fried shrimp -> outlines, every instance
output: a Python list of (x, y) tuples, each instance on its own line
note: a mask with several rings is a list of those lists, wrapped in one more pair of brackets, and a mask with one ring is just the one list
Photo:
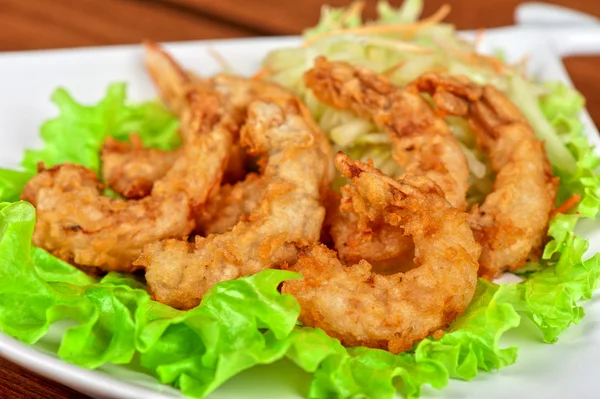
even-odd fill
[(400, 88), (393, 85), (387, 78), (362, 68), (354, 67), (344, 62), (331, 62), (320, 56), (315, 62), (315, 66), (305, 74), (306, 85), (323, 102), (335, 108), (351, 110), (358, 115), (370, 119), (388, 133), (393, 145), (393, 156), (406, 174), (427, 176), (441, 187), (450, 203), (459, 209), (467, 209), (466, 196), (468, 184), (469, 171), (466, 158), (459, 143), (443, 119), (436, 116), (433, 110), (421, 96), (415, 87)]
[[(183, 153), (183, 148), (178, 148), (168, 151), (144, 147), (136, 134), (131, 134), (129, 143), (118, 141), (110, 136), (104, 143), (101, 154), (102, 166), (102, 176), (109, 187), (118, 194), (127, 199), (140, 199), (149, 195), (155, 182), (163, 178), (176, 161)], [(246, 174), (247, 155), (240, 145), (233, 145), (229, 157), (229, 161), (223, 173), (222, 181), (226, 184), (232, 184), (242, 180)]]
[[(470, 211), (469, 221), (477, 240), (483, 246), (480, 261), (480, 276), (491, 280), (507, 270), (513, 270), (523, 265), (529, 257), (539, 255), (545, 239), (549, 220), (556, 198), (558, 179), (554, 177), (542, 142), (537, 139), (534, 132), (520, 111), (500, 92), (490, 85), (484, 86), (478, 96), (469, 93), (453, 78), (441, 75), (427, 74), (420, 78), (417, 83), (420, 88), (432, 93), (440, 112), (467, 117), (476, 136), (479, 145), (489, 156), (492, 168), (496, 176), (492, 191), (480, 206), (476, 204)], [(463, 103), (459, 107), (452, 104)]]
[(105, 181), (115, 192), (128, 199), (139, 199), (149, 195), (155, 182), (164, 177), (182, 153), (181, 148), (171, 151), (167, 151), (143, 147), (140, 137), (132, 133), (129, 143), (119, 141), (111, 137), (104, 142), (101, 153), (102, 169), (102, 175)]
[[(105, 271), (131, 271), (137, 268), (132, 262), (139, 256), (144, 245), (165, 238), (186, 236), (194, 227), (193, 210), (206, 201), (209, 194), (220, 182), (232, 142), (231, 126), (226, 116), (221, 115), (222, 108), (217, 96), (198, 92), (191, 88), (187, 95), (187, 106), (182, 112), (182, 128), (186, 131), (183, 152), (165, 176), (154, 184), (150, 195), (140, 200), (127, 201), (101, 196), (102, 187), (94, 173), (81, 166), (66, 164), (47, 169), (41, 168), (39, 173), (26, 184), (21, 197), (36, 206), (37, 219), (32, 242), (58, 257), (86, 269), (94, 268)], [(198, 163), (200, 155), (205, 162)]]
[[(144, 45), (145, 49), (145, 60), (146, 68), (157, 90), (162, 101), (169, 110), (179, 117), (185, 109), (186, 97), (190, 86), (194, 87), (198, 92), (215, 92), (215, 87), (210, 79), (204, 79), (185, 71), (170, 55), (154, 42), (146, 41)], [(234, 183), (244, 178), (248, 159), (246, 152), (239, 143), (239, 136), (237, 131), (233, 131), (234, 135), (234, 141), (226, 168), (224, 172), (223, 181), (227, 183)], [(222, 103), (232, 121), (236, 123), (242, 123), (245, 110), (230, 106), (228, 99), (222, 98)], [(185, 130), (179, 130), (184, 141)], [(162, 161), (157, 160), (157, 169)]]
[(136, 263), (146, 268), (146, 279), (154, 299), (180, 309), (188, 309), (198, 305), (205, 293), (216, 283), (254, 273), (267, 268), (276, 267), (285, 262), (295, 262), (298, 247), (316, 243), (319, 239), (325, 211), (321, 204), (323, 188), (329, 186), (331, 175), (331, 164), (328, 152), (324, 153), (320, 144), (324, 139), (312, 120), (306, 119), (307, 111), (299, 100), (287, 96), (278, 103), (259, 101), (253, 102), (248, 109), (248, 117), (241, 134), (241, 142), (250, 148), (252, 155), (264, 154), (268, 157), (262, 177), (267, 183), (263, 197), (259, 205), (247, 218), (225, 233), (204, 238), (197, 237), (194, 243), (178, 240), (166, 240), (147, 245)]
[(156, 43), (149, 41), (144, 42), (145, 54), (145, 62), (146, 68), (155, 86), (162, 101), (167, 107), (172, 112), (176, 115), (180, 115), (186, 107), (186, 98), (187, 88), (191, 83), (200, 87), (202, 91), (208, 89), (208, 86), (201, 80), (185, 71), (177, 62)]
[(405, 235), (402, 230), (388, 225), (381, 220), (361, 222), (360, 218), (350, 209), (343, 207), (344, 211), (339, 208), (342, 204), (338, 202), (337, 208), (330, 208), (326, 217), (326, 226), (341, 259), (347, 264), (354, 264), (363, 259), (370, 263), (374, 272), (382, 274), (389, 274), (414, 268), (414, 263), (410, 260), (414, 259), (414, 244), (412, 238)]
[[(305, 76), (306, 84), (321, 101), (336, 108), (350, 110), (361, 116), (371, 119), (387, 132), (393, 144), (394, 158), (408, 175), (422, 175), (428, 177), (441, 187), (450, 203), (460, 209), (466, 209), (466, 196), (469, 172), (466, 158), (458, 142), (443, 119), (437, 116), (432, 108), (420, 95), (416, 87), (400, 88), (395, 86), (385, 77), (343, 62), (330, 62), (321, 57), (316, 60), (314, 68), (308, 71)], [(330, 232), (341, 259), (350, 264), (364, 259), (370, 262), (375, 270), (386, 273), (401, 265), (408, 266), (407, 260), (413, 257), (414, 245), (410, 237), (403, 235), (397, 228), (391, 228), (380, 220), (361, 222), (359, 215), (342, 210), (328, 217)]]
[[(185, 72), (167, 53), (154, 43), (146, 43), (146, 66), (161, 94), (163, 101), (176, 113), (180, 108), (182, 90), (177, 86), (182, 79), (190, 79), (194, 84), (211, 90), (218, 93), (232, 115), (241, 124), (246, 116), (248, 107), (255, 100), (279, 103), (290, 101), (295, 102), (296, 98), (291, 92), (274, 83), (222, 74), (206, 79), (197, 77)], [(205, 234), (215, 234), (222, 233), (230, 229), (239, 221), (248, 216), (261, 200), (269, 183), (264, 176), (250, 175), (243, 181), (221, 187), (220, 192), (215, 194), (196, 215), (198, 232)], [(243, 159), (244, 153), (241, 145), (234, 145), (228, 166), (223, 180), (227, 182), (240, 180), (240, 175), (235, 176), (235, 160)], [(320, 134), (315, 136), (316, 143), (326, 158), (331, 159), (331, 150), (328, 140)], [(299, 111), (311, 130), (318, 131), (318, 127), (306, 107), (302, 106)], [(323, 185), (319, 190), (323, 193), (328, 189), (327, 185), (333, 176), (333, 164), (327, 170), (328, 176), (322, 179)]]
[(196, 229), (201, 235), (220, 234), (229, 230), (239, 222), (247, 219), (254, 209), (258, 207), (266, 191), (268, 180), (257, 174), (253, 173), (246, 176), (245, 180), (232, 185), (223, 185), (218, 193), (209, 199), (201, 211), (196, 216)]
[(355, 213), (351, 203), (347, 199), (343, 200), (338, 193), (332, 191), (326, 203), (326, 217), (324, 227), (324, 231), (330, 239), (330, 243), (335, 247), (341, 260), (346, 264), (354, 264), (363, 259), (370, 263), (374, 272), (382, 274), (389, 274), (401, 271), (405, 271), (413, 267), (412, 259), (414, 258), (414, 244), (411, 237), (405, 235), (402, 230), (388, 225), (382, 220), (372, 221)]
[(372, 220), (380, 219), (390, 226), (412, 235), (415, 245), (415, 262), (418, 267), (407, 272), (386, 276), (373, 273), (370, 264), (363, 260), (351, 266), (342, 265), (334, 252), (321, 245), (311, 246), (299, 255), (298, 263), (288, 269), (300, 272), (305, 278), (284, 282), (282, 292), (294, 295), (301, 307), (300, 319), (305, 325), (323, 329), (328, 335), (340, 339), (345, 346), (361, 345), (385, 349), (397, 353), (411, 349), (414, 343), (447, 326), (468, 306), (475, 291), (480, 249), (466, 220), (466, 215), (448, 203), (439, 187), (426, 177), (407, 175), (397, 180), (387, 177), (370, 165), (351, 161), (341, 152), (336, 158), (336, 164), (341, 173), (352, 180), (352, 184), (343, 188), (344, 199), (363, 215)]
[[(206, 90), (213, 91), (221, 95), (223, 104), (229, 107), (229, 112), (237, 117), (237, 121), (241, 123), (245, 118), (249, 104), (256, 100), (279, 102), (287, 98), (292, 99), (296, 98), (291, 92), (276, 83), (224, 74), (219, 74), (210, 78), (202, 78), (186, 71), (178, 65), (176, 61), (157, 44), (152, 42), (145, 42), (146, 66), (149, 73), (159, 91), (162, 100), (175, 114), (179, 114), (183, 100), (181, 96), (184, 91), (181, 82), (186, 82)], [(311, 129), (319, 129), (306, 107), (301, 107), (301, 112)], [(331, 151), (327, 138), (323, 135), (319, 135), (319, 145), (324, 152)]]
[(168, 237), (179, 237), (187, 234), (193, 229), (193, 220), (187, 195), (183, 192), (176, 192), (169, 196), (158, 198), (151, 196), (139, 201), (116, 200), (101, 195), (102, 186), (94, 172), (79, 165), (63, 164), (47, 169), (42, 169), (25, 187), (22, 198), (32, 203), (36, 207), (37, 219), (33, 239), (34, 244), (48, 251), (57, 257), (92, 272), (94, 268), (105, 271), (114, 271), (127, 272), (135, 270), (133, 262), (139, 255), (143, 246), (149, 242)]

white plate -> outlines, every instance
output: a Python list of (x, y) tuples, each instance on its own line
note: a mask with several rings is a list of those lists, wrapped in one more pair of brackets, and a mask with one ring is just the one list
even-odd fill
[[(3, 54), (0, 59), (0, 166), (17, 166), (24, 149), (39, 146), (38, 128), (44, 120), (55, 115), (56, 110), (49, 100), (50, 94), (59, 86), (67, 88), (77, 100), (93, 103), (103, 96), (108, 84), (115, 81), (128, 81), (130, 98), (136, 101), (153, 98), (155, 93), (142, 64), (142, 50), (140, 46), (121, 46), (116, 47)], [(423, 396), (441, 398), (563, 398), (567, 397), (600, 398), (600, 379), (596, 376), (600, 366), (600, 300), (594, 299), (586, 304), (587, 315), (582, 322), (566, 331), (556, 345), (542, 344), (539, 334), (529, 335), (526, 321), (517, 333), (509, 334), (511, 342), (519, 342), (520, 357), (516, 364), (495, 373), (484, 373), (469, 383), (454, 381), (441, 393), (427, 388)], [(52, 353), (58, 338), (54, 333), (32, 348), (0, 333), (0, 355), (23, 366), (78, 390), (99, 398), (147, 398), (160, 399), (180, 397), (178, 391), (159, 384), (149, 376), (129, 371), (117, 366), (104, 367), (96, 371), (85, 370), (58, 360)], [(517, 60), (527, 53), (531, 54), (531, 72), (540, 79), (570, 81), (560, 61), (560, 53), (592, 51), (600, 42), (597, 28), (507, 28), (487, 32), (482, 50), (503, 48), (511, 60)], [(206, 75), (218, 72), (219, 66), (206, 50), (210, 45), (241, 73), (250, 74), (258, 68), (261, 59), (272, 49), (299, 44), (299, 38), (262, 38), (205, 42), (192, 42), (167, 45), (168, 50), (186, 66)], [(274, 365), (257, 367), (239, 375), (212, 394), (210, 398), (267, 398), (288, 399), (305, 397), (310, 377), (289, 363), (281, 362)], [(600, 138), (588, 115), (582, 115), (590, 140), (598, 146)], [(600, 227), (593, 226), (588, 232), (594, 253), (600, 248)]]

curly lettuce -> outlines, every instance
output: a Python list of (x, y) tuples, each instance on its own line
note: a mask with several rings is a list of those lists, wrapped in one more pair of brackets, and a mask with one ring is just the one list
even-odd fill
[[(472, 65), (455, 58), (445, 59), (446, 46), (467, 51), (470, 47), (455, 38), (451, 27), (435, 25), (416, 30), (412, 44), (437, 48), (431, 56), (411, 56), (409, 60), (379, 43), (356, 46), (356, 35), (346, 42), (329, 37), (304, 49), (288, 49), (271, 55), (266, 61), (280, 81), (300, 93), (336, 146), (349, 152), (353, 158), (371, 157), (389, 174), (399, 173), (391, 157), (388, 138), (371, 124), (346, 113), (326, 108), (302, 87), (301, 75), (319, 51), (382, 71), (398, 62), (406, 62), (401, 70), (388, 73), (398, 83), (442, 61), (450, 71), (466, 70), (474, 78), (500, 86), (524, 111), (539, 135), (549, 144), (547, 148), (556, 174), (560, 175), (559, 204), (576, 195), (581, 199), (571, 212), (556, 215), (550, 222), (549, 241), (539, 262), (528, 265), (523, 283), (496, 284), (480, 280), (469, 308), (439, 337), (428, 337), (408, 352), (397, 355), (370, 348), (346, 348), (320, 330), (304, 327), (298, 323), (299, 306), (293, 297), (278, 293), (280, 282), (300, 276), (276, 269), (216, 285), (197, 308), (182, 312), (152, 300), (143, 283), (133, 276), (111, 273), (102, 278), (93, 278), (31, 244), (36, 210), (27, 202), (15, 202), (28, 178), (34, 174), (38, 161), (50, 166), (62, 162), (78, 162), (98, 172), (100, 146), (108, 134), (123, 140), (134, 130), (148, 146), (166, 149), (178, 146), (177, 121), (156, 103), (132, 105), (126, 101), (124, 84), (111, 85), (105, 98), (93, 107), (79, 104), (61, 89), (53, 96), (61, 115), (42, 126), (43, 148), (26, 152), (21, 171), (0, 170), (0, 202), (0, 223), (0, 330), (27, 343), (35, 343), (48, 333), (51, 325), (62, 320), (70, 321), (63, 330), (57, 354), (62, 359), (87, 368), (96, 368), (108, 363), (140, 368), (163, 383), (178, 387), (186, 396), (204, 398), (233, 376), (256, 365), (273, 363), (286, 358), (314, 376), (307, 393), (312, 398), (392, 398), (397, 391), (409, 398), (417, 398), (425, 385), (441, 390), (452, 379), (471, 380), (482, 371), (492, 371), (515, 363), (519, 348), (500, 346), (502, 335), (519, 326), (523, 316), (533, 321), (544, 341), (552, 343), (573, 323), (578, 323), (585, 314), (580, 304), (596, 290), (600, 273), (599, 255), (588, 256), (589, 242), (575, 232), (579, 219), (594, 219), (600, 209), (598, 168), (600, 160), (584, 135), (579, 115), (585, 103), (576, 91), (558, 83), (541, 86), (511, 74), (500, 78), (483, 65)], [(313, 39), (326, 32), (362, 26), (357, 6), (325, 12), (320, 24), (306, 35)], [(457, 118), (448, 121), (464, 147), (472, 152), (470, 161), (474, 184), (487, 184), (489, 175), (465, 123)], [(414, 23), (422, 8), (421, 0), (408, 0), (398, 10), (380, 2), (378, 24)]]
[(176, 133), (179, 122), (157, 102), (150, 102), (138, 105), (126, 105), (126, 84), (116, 83), (109, 86), (105, 96), (98, 104), (90, 106), (83, 105), (75, 101), (65, 89), (57, 89), (52, 96), (52, 100), (58, 107), (60, 114), (57, 118), (49, 120), (42, 125), (40, 133), (43, 144), (42, 149), (26, 150), (20, 170), (0, 169), (0, 201), (14, 201), (18, 199), (24, 185), (36, 172), (38, 163), (42, 163), (47, 167), (66, 162), (81, 164), (97, 172), (100, 166), (98, 154), (105, 139), (110, 136), (123, 140), (127, 139), (131, 133), (137, 133), (145, 145), (162, 149), (171, 149), (179, 145), (179, 137)]
[[(548, 234), (552, 239), (545, 247), (541, 262), (544, 267), (518, 286), (520, 310), (538, 326), (547, 342), (555, 342), (560, 334), (571, 324), (579, 322), (585, 313), (578, 302), (583, 299), (589, 299), (596, 288), (600, 277), (600, 253), (586, 258), (590, 242), (575, 233), (577, 222), (582, 219), (595, 219), (600, 209), (600, 178), (597, 172), (600, 160), (585, 136), (579, 117), (584, 105), (583, 97), (575, 90), (559, 83), (546, 84), (547, 91), (541, 98), (537, 106), (555, 133), (556, 137), (575, 160), (572, 167), (573, 173), (568, 173), (563, 163), (565, 159), (559, 158), (551, 163), (555, 171), (561, 178), (558, 195), (559, 203), (576, 194), (580, 199), (578, 205), (568, 214), (558, 214), (551, 220)], [(551, 157), (551, 149), (547, 147)]]
[(75, 324), (64, 331), (58, 353), (60, 358), (83, 367), (95, 368), (105, 363), (130, 364), (135, 354), (139, 354), (141, 365), (162, 382), (179, 386), (185, 394), (195, 397), (203, 397), (233, 375), (257, 364), (269, 363), (283, 356), (279, 341), (289, 336), (294, 328), (300, 307), (291, 296), (278, 294), (277, 287), (283, 280), (298, 277), (293, 272), (270, 270), (249, 277), (225, 282), (213, 287), (197, 308), (189, 311), (179, 311), (152, 300), (144, 286), (133, 277), (112, 273), (96, 280), (73, 267), (32, 246), (31, 239), (35, 222), (35, 209), (27, 202), (0, 203), (0, 330), (27, 343), (34, 343), (48, 332), (50, 325), (60, 320), (71, 320)]
[[(441, 339), (428, 338), (419, 343), (413, 352), (393, 355), (385, 351), (366, 348), (346, 348), (320, 330), (295, 326), (300, 307), (291, 296), (278, 294), (277, 287), (283, 280), (298, 277), (293, 273), (275, 270), (265, 271), (253, 276), (221, 283), (214, 287), (197, 308), (183, 312), (151, 300), (143, 285), (132, 277), (112, 273), (97, 281), (30, 244), (36, 215), (34, 207), (24, 202), (0, 205), (0, 276), (4, 282), (0, 289), (0, 330), (27, 343), (34, 343), (47, 333), (51, 324), (68, 318), (76, 323), (64, 332), (58, 352), (61, 358), (84, 367), (95, 368), (105, 363), (128, 364), (138, 354), (142, 368), (162, 382), (178, 387), (188, 396), (202, 398), (238, 373), (254, 365), (270, 363), (286, 357), (306, 371), (315, 374), (308, 393), (314, 398), (349, 397), (392, 398), (398, 389), (408, 398), (418, 397), (424, 384), (440, 389), (448, 383), (449, 378), (472, 379), (482, 370), (490, 371), (515, 363), (518, 348), (501, 348), (498, 341), (505, 332), (520, 325), (519, 311), (530, 317), (548, 319), (562, 327), (579, 320), (582, 315), (574, 302), (590, 294), (589, 281), (597, 277), (600, 270), (597, 260), (585, 267), (569, 252), (566, 260), (577, 260), (566, 270), (541, 277), (533, 284), (498, 285), (481, 280), (471, 305), (455, 322)], [(554, 292), (563, 292), (563, 301), (545, 299)], [(542, 323), (538, 323), (543, 333), (558, 331)], [(551, 303), (553, 310), (549, 313), (543, 301)]]
[[(96, 368), (106, 363), (129, 364), (136, 355), (142, 368), (162, 382), (178, 387), (188, 396), (202, 398), (231, 377), (252, 366), (274, 362), (286, 356), (303, 369), (314, 374), (309, 396), (320, 398), (334, 397), (347, 398), (362, 395), (375, 398), (391, 398), (398, 388), (394, 381), (398, 376), (403, 382), (401, 389), (407, 397), (418, 397), (425, 383), (439, 389), (446, 385), (449, 377), (471, 378), (479, 367), (495, 368), (514, 361), (513, 349), (506, 351), (497, 348), (497, 340), (502, 332), (518, 324), (518, 315), (499, 306), (489, 306), (495, 289), (483, 281), (469, 310), (456, 321), (452, 331), (439, 341), (425, 340), (411, 353), (393, 355), (385, 351), (365, 348), (346, 348), (320, 330), (296, 326), (300, 307), (292, 296), (279, 294), (277, 287), (283, 280), (299, 277), (294, 272), (267, 270), (256, 275), (217, 284), (205, 297), (198, 307), (189, 311), (179, 311), (152, 300), (142, 284), (133, 277), (112, 273), (95, 280), (73, 267), (32, 246), (31, 239), (35, 222), (35, 208), (26, 202), (0, 204), (0, 305), (0, 330), (27, 343), (35, 343), (48, 332), (51, 325), (59, 320), (71, 320), (73, 324), (64, 331), (57, 354), (62, 359), (87, 368)], [(472, 355), (463, 356), (458, 348), (470, 351)], [(484, 358), (484, 365), (479, 365), (478, 358)]]

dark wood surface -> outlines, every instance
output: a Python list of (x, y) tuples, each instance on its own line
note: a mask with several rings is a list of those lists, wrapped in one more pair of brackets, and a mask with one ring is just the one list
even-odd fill
[[(316, 22), (323, 0), (90, 0), (0, 0), (0, 51), (11, 51), (136, 43), (144, 39), (160, 41), (172, 41), (251, 36), (296, 34)], [(461, 29), (494, 27), (512, 24), (514, 8), (524, 1), (516, 0), (426, 0), (425, 15), (430, 14), (445, 3), (452, 3), (452, 12), (447, 20)], [(87, 397), (59, 384), (48, 380), (0, 358), (0, 399), (78, 399)], [(600, 80), (598, 76), (600, 57), (575, 57), (564, 60), (576, 86), (586, 96), (589, 110), (596, 123), (600, 126)], [(571, 7), (600, 17), (600, 0), (553, 0), (547, 2)], [(366, 14), (373, 15), (376, 1), (367, 0)], [(347, 0), (332, 0), (327, 3), (337, 5), (348, 4)]]

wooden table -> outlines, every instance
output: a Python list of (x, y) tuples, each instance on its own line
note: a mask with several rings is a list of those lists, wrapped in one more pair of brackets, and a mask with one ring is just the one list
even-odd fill
[[(159, 41), (174, 41), (251, 36), (297, 34), (305, 27), (316, 23), (323, 0), (250, 0), (73, 0), (0, 0), (0, 51), (11, 51), (135, 43), (147, 38)], [(452, 0), (426, 0), (425, 15), (431, 14), (444, 3), (451, 3), (453, 10), (448, 20), (461, 29), (472, 29), (513, 24), (513, 10), (522, 0)], [(61, 398), (78, 399), (87, 397), (58, 384), (38, 376), (0, 358), (0, 399), (48, 399)], [(564, 61), (577, 87), (587, 98), (589, 110), (597, 125), (600, 125), (600, 80), (597, 74), (600, 69), (600, 57), (573, 57)], [(547, 3), (565, 5), (600, 17), (600, 1), (584, 0), (554, 0)], [(367, 14), (373, 16), (376, 0), (367, 0)], [(330, 4), (338, 5), (347, 4), (347, 0), (332, 0)]]

